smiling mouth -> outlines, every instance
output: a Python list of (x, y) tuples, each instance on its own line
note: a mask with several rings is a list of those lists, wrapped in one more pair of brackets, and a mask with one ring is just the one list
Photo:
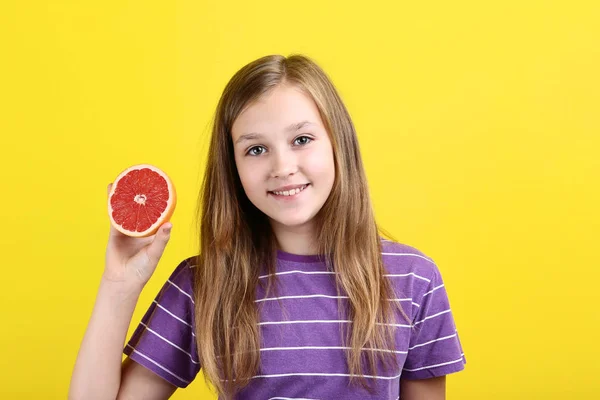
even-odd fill
[(267, 192), (273, 195), (287, 197), (293, 196), (301, 192), (306, 189), (309, 185), (310, 184), (306, 184), (304, 185), (293, 189), (282, 191), (271, 191)]

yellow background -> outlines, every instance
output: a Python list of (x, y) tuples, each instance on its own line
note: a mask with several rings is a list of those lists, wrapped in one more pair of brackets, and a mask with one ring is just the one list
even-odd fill
[[(102, 269), (107, 236), (106, 185), (131, 163), (153, 163), (166, 171), (176, 183), (179, 196), (171, 242), (132, 319), (131, 332), (177, 262), (195, 252), (193, 211), (203, 170), (210, 119), (225, 83), (242, 65), (264, 54), (302, 52), (316, 59), (334, 79), (356, 123), (379, 222), (402, 242), (415, 246), (436, 260), (445, 280), (468, 362), (466, 370), (448, 378), (448, 399), (593, 399), (600, 391), (598, 254), (600, 182), (600, 2), (520, 1), (361, 2), (309, 0), (301, 2), (263, 1), (32, 1), (4, 0), (0, 6), (0, 112), (2, 193), (1, 260), (0, 399), (66, 399), (71, 370), (92, 308)], [(177, 392), (174, 399), (211, 399), (200, 375), (187, 390)]]

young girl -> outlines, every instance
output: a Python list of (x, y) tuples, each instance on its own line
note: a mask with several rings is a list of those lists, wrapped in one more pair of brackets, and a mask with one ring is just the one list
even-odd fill
[[(111, 227), (104, 271), (92, 316), (77, 358), (70, 389), (71, 399), (165, 399), (191, 383), (201, 369), (221, 399), (445, 399), (445, 375), (462, 370), (465, 362), (440, 272), (432, 260), (412, 247), (382, 239), (375, 222), (355, 129), (341, 98), (327, 76), (309, 57), (265, 56), (245, 66), (228, 83), (217, 107), (204, 183), (199, 203), (200, 253), (181, 262), (160, 291), (127, 344), (125, 338), (139, 294), (154, 271), (168, 241), (171, 224), (166, 222), (152, 239), (127, 238)], [(121, 365), (123, 347), (127, 357)]]

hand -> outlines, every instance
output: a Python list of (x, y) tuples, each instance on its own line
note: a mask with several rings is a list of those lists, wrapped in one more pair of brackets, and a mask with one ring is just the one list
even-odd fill
[[(173, 225), (169, 222), (165, 222), (154, 235), (143, 238), (136, 238), (125, 235), (117, 230), (110, 223), (110, 233), (106, 251), (105, 268), (103, 278), (109, 281), (122, 284), (128, 288), (137, 288), (141, 289), (148, 281), (155, 270), (167, 244), (170, 238), (170, 230)], [(107, 189), (107, 196), (110, 192), (112, 182)]]

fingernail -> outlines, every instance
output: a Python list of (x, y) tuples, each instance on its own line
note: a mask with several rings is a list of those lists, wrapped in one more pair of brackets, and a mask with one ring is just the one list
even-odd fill
[(165, 228), (164, 227), (163, 232), (166, 234), (170, 234), (172, 227), (173, 226), (169, 226)]

